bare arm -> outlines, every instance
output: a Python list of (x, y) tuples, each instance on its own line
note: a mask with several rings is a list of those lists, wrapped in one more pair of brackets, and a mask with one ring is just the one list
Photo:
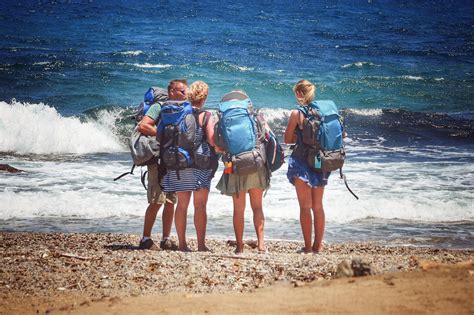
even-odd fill
[(156, 136), (157, 130), (156, 132), (155, 120), (147, 116), (144, 116), (142, 120), (140, 122), (138, 126), (138, 131), (144, 135), (151, 136)]
[(298, 110), (293, 110), (290, 115), (287, 127), (285, 131), (284, 138), (284, 142), (287, 144), (292, 144), (296, 142), (296, 128), (298, 128), (298, 120), (300, 119)]
[(210, 116), (206, 127), (207, 141), (210, 146), (215, 147), (214, 136), (214, 128), (215, 122), (212, 116)]

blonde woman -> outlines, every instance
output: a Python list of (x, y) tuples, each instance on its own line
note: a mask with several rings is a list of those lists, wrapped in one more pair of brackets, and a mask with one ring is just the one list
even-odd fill
[[(213, 174), (213, 170), (209, 168), (200, 168), (196, 165), (179, 171), (179, 180), (176, 171), (168, 170), (162, 182), (164, 192), (176, 192), (178, 200), (175, 215), (175, 225), (178, 237), (179, 243), (178, 249), (182, 251), (190, 251), (187, 244), (186, 237), (187, 211), (192, 195), (195, 210), (194, 215), (194, 223), (196, 230), (198, 245), (198, 251), (209, 251), (205, 244), (205, 239), (207, 220), (207, 214), (206, 209), (211, 181)], [(210, 112), (203, 110), (208, 94), (208, 85), (202, 81), (197, 81), (190, 85), (186, 95), (192, 105), (197, 124), (196, 133), (197, 138), (201, 137), (202, 143), (195, 152), (202, 158), (211, 158), (215, 154), (213, 150), (214, 144), (213, 138), (214, 132), (214, 124), (211, 118)], [(215, 158), (215, 164), (217, 167), (217, 158)]]
[[(307, 80), (299, 80), (293, 89), (296, 99), (299, 104), (299, 108), (291, 111), (289, 121), (284, 136), (285, 143), (290, 144), (295, 144), (294, 149), (289, 159), (287, 176), (290, 183), (295, 186), (300, 209), (300, 221), (305, 245), (303, 249), (304, 253), (317, 253), (321, 252), (325, 226), (325, 216), (322, 199), (323, 199), (324, 188), (327, 183), (328, 177), (330, 173), (321, 172), (317, 172), (311, 169), (305, 158), (306, 146), (302, 141), (303, 138), (302, 129), (304, 117), (308, 114), (308, 107), (314, 99), (316, 88), (314, 84)], [(312, 229), (313, 223), (315, 228), (314, 240), (312, 240)]]

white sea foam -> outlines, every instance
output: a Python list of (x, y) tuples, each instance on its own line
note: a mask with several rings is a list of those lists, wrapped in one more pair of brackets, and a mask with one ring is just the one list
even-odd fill
[(115, 53), (113, 54), (117, 54), (127, 56), (137, 56), (143, 54), (143, 51), (139, 50), (136, 50), (132, 51), (126, 51)]
[(403, 79), (410, 80), (414, 80), (416, 81), (421, 80), (425, 79), (424, 78), (420, 76), (405, 75), (400, 77)]
[(141, 68), (169, 68), (173, 66), (169, 64), (155, 64), (145, 63), (143, 64), (135, 63), (132, 65)]
[(350, 109), (350, 112), (362, 116), (379, 116), (383, 114), (382, 109)]
[[(430, 222), (469, 221), (474, 220), (474, 212), (470, 189), (474, 182), (474, 167), (464, 163), (429, 166), (424, 163), (384, 163), (374, 162), (356, 163), (348, 161), (345, 171), (351, 188), (359, 195), (360, 200), (355, 200), (346, 190), (342, 180), (338, 179), (338, 174), (332, 174), (325, 192), (324, 201), (327, 222), (343, 223), (367, 218), (396, 219)], [(68, 217), (72, 216), (91, 219), (99, 219), (112, 216), (142, 216), (146, 207), (146, 193), (140, 183), (139, 176), (127, 176), (116, 182), (111, 179), (129, 168), (131, 161), (124, 159), (120, 161), (112, 161), (96, 157), (89, 160), (56, 162), (10, 160), (5, 162), (27, 171), (23, 176), (7, 175), (0, 176), (0, 187), (4, 187), (0, 194), (0, 219), (19, 217), (23, 218), (53, 216), (58, 217)], [(299, 220), (299, 208), (294, 187), (288, 183), (286, 176), (287, 164), (273, 174), (270, 189), (264, 199), (264, 210), (266, 218), (276, 221)], [(211, 184), (211, 192), (208, 205), (209, 229), (211, 233), (216, 223), (228, 222), (231, 227), (232, 213), (232, 198), (222, 195), (214, 188), (222, 171), (221, 166)], [(251, 210), (247, 200), (247, 216), (251, 216)], [(189, 210), (190, 216), (194, 211), (192, 205)]]
[(218, 68), (223, 68), (227, 70), (243, 72), (253, 71), (256, 69), (253, 67), (243, 66), (239, 65), (224, 61), (212, 61), (209, 63), (214, 64), (216, 64)]
[(263, 115), (266, 121), (270, 123), (278, 119), (283, 119), (289, 117), (291, 110), (280, 108), (262, 108), (260, 111)]
[(346, 64), (341, 67), (344, 69), (351, 68), (355, 68), (372, 67), (379, 67), (379, 65), (377, 65), (371, 62), (367, 62), (359, 61), (360, 62), (349, 63), (351, 64)]
[(114, 117), (106, 111), (99, 113), (99, 120), (82, 122), (76, 117), (63, 117), (54, 108), (42, 103), (34, 104), (13, 101), (10, 103), (0, 102), (0, 152), (14, 152), (20, 154), (84, 154), (100, 152), (113, 152), (124, 151), (113, 131), (114, 126)]

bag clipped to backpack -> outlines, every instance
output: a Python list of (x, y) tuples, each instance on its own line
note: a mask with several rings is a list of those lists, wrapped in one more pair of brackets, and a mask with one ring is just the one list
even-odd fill
[(261, 168), (265, 166), (266, 158), (264, 141), (265, 137), (265, 132), (260, 122), (256, 119), (256, 115), (253, 110), (251, 101), (245, 93), (238, 91), (234, 91), (225, 95), (221, 100), (218, 111), (219, 122), (215, 125), (214, 139), (215, 143), (226, 151), (224, 158), (224, 162), (231, 163), (232, 167), (232, 172), (238, 175), (248, 175), (256, 172)]
[(266, 161), (266, 166), (269, 171), (269, 175), (279, 169), (283, 165), (285, 156), (284, 151), (278, 139), (268, 126), (263, 116), (259, 113), (257, 113), (256, 118), (260, 125), (263, 126), (262, 129), (265, 130), (264, 141)]
[[(150, 87), (144, 95), (144, 99), (137, 108), (136, 113), (131, 117), (135, 120), (136, 124), (129, 139), (129, 147), (133, 162), (132, 167), (130, 171), (122, 174), (114, 179), (115, 181), (129, 174), (133, 174), (135, 166), (143, 166), (158, 163), (160, 151), (160, 145), (156, 138), (156, 137), (147, 136), (142, 134), (138, 131), (138, 124), (144, 117), (151, 106), (156, 103), (162, 103), (168, 99), (167, 90), (159, 87)], [(146, 190), (146, 187), (144, 181), (145, 172), (142, 176), (142, 183)]]
[(285, 162), (284, 157), (285, 159), (284, 151), (281, 145), (276, 137), (271, 130), (266, 135), (265, 143), (267, 163), (267, 166), (271, 173), (272, 173), (279, 169)]

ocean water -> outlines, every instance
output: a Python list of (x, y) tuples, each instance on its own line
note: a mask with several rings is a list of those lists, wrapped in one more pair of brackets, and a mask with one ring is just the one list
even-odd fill
[[(351, 187), (361, 198), (355, 201), (336, 174), (331, 176), (324, 198), (327, 225), (325, 238), (329, 242), (369, 240), (390, 244), (460, 248), (474, 248), (474, 208), (473, 203), (474, 169), (473, 41), (474, 33), (473, 3), (468, 1), (368, 1), (312, 2), (268, 1), (252, 3), (237, 1), (219, 4), (209, 1), (189, 2), (109, 1), (105, 2), (5, 1), (0, 2), (0, 162), (27, 171), (20, 174), (0, 173), (0, 231), (126, 232), (141, 234), (147, 196), (139, 180), (140, 170), (114, 183), (113, 178), (129, 169), (132, 163), (125, 143), (134, 123), (129, 117), (149, 86), (166, 86), (169, 79), (205, 80), (211, 88), (207, 108), (215, 109), (221, 96), (232, 89), (245, 90), (279, 136), (283, 134), (289, 113), (296, 105), (291, 88), (299, 79), (306, 78), (317, 84), (317, 99), (332, 99), (341, 109), (349, 136), (346, 140), (348, 159), (344, 169)], [(272, 176), (272, 186), (264, 200), (267, 239), (301, 240), (298, 205), (294, 188), (287, 182), (285, 165)], [(220, 176), (221, 168), (213, 182), (208, 207), (208, 237), (233, 238), (231, 199), (220, 195), (214, 187)], [(247, 209), (245, 237), (253, 238), (252, 213)], [(188, 235), (194, 235), (191, 206), (188, 217)], [(157, 220), (154, 232), (161, 233), (161, 220)]]

